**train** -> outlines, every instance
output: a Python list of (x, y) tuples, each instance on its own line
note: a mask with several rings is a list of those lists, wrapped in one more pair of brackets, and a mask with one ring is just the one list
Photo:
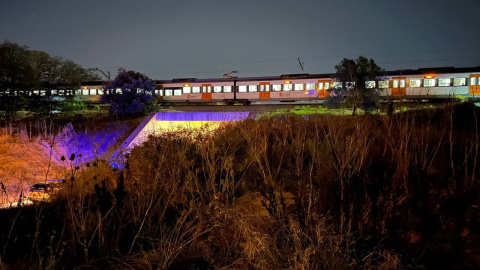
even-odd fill
[[(181, 78), (169, 80), (156, 80), (156, 89), (148, 92), (156, 97), (160, 103), (199, 103), (222, 102), (229, 104), (240, 103), (249, 104), (253, 102), (263, 103), (272, 102), (323, 102), (329, 95), (331, 89), (341, 87), (341, 83), (332, 79), (333, 74), (286, 74), (278, 76), (254, 77), (238, 77), (227, 74), (222, 78), (199, 79), (195, 78)], [(461, 68), (448, 67), (434, 68), (425, 68), (414, 70), (404, 70), (388, 71), (385, 76), (380, 77), (373, 81), (366, 81), (366, 87), (379, 89), (381, 99), (406, 99), (439, 100), (452, 99), (460, 97), (468, 99), (477, 99), (480, 95), (480, 65), (479, 67)], [(121, 89), (103, 90), (103, 82), (85, 82), (80, 89), (70, 90), (33, 90), (28, 94), (59, 96), (76, 96), (82, 101), (89, 103), (98, 103), (102, 94), (113, 91), (120, 93)]]

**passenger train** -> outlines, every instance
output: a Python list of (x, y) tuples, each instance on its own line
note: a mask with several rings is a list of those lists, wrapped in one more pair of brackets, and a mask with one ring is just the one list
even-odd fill
[[(187, 78), (156, 81), (157, 89), (151, 93), (162, 103), (207, 102), (220, 102), (233, 103), (237, 101), (248, 104), (252, 102), (290, 102), (305, 101), (320, 102), (328, 97), (329, 89), (340, 87), (340, 83), (332, 80), (332, 74), (289, 74), (280, 76), (237, 78), (237, 77), (210, 79)], [(367, 88), (379, 88), (381, 99), (451, 99), (460, 96), (470, 99), (477, 99), (480, 95), (480, 66), (471, 68), (426, 68), (415, 70), (401, 70), (386, 72), (387, 75), (365, 83)], [(98, 102), (101, 95), (108, 91), (114, 91), (119, 94), (121, 89), (109, 90), (104, 90), (101, 82), (84, 83), (82, 89), (72, 90), (35, 90), (28, 94), (60, 96), (78, 95), (82, 101), (94, 103)]]

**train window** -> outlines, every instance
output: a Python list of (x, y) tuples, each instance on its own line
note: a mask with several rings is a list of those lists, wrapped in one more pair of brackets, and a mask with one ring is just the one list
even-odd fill
[(200, 93), (200, 87), (192, 87), (192, 93)]
[(247, 86), (243, 85), (242, 86), (238, 86), (238, 92), (247, 92)]
[(466, 84), (466, 78), (454, 78), (454, 86), (465, 86)]
[(215, 93), (219, 93), (222, 92), (222, 87), (220, 86), (214, 86), (213, 92), (214, 91)]
[(307, 84), (306, 85), (306, 90), (314, 90), (315, 88), (315, 84), (313, 83), (309, 83)]
[(51, 95), (58, 95), (58, 90), (51, 90)]
[(115, 93), (117, 94), (121, 94), (122, 93), (122, 89), (120, 88), (116, 88)]
[(212, 87), (210, 86), (202, 86), (202, 92), (205, 93), (211, 93), (212, 91)]
[(282, 86), (280, 85), (272, 85), (272, 90), (275, 91), (281, 91)]
[(323, 83), (319, 83), (318, 89), (321, 90), (323, 90), (324, 84)]
[(470, 78), (470, 85), (476, 85), (476, 79), (477, 78), (474, 77)]
[(389, 86), (389, 81), (387, 80), (380, 80), (382, 81), (378, 81), (378, 87), (381, 88), (388, 88)]
[(79, 90), (75, 90), (74, 93), (74, 95), (81, 95), (81, 92), (83, 91)]
[(292, 89), (292, 84), (284, 84), (283, 86), (283, 90), (286, 91), (291, 91)]
[(103, 95), (104, 94), (104, 90), (102, 89), (97, 89), (98, 91), (98, 95)]
[(424, 79), (424, 87), (431, 87), (435, 86), (435, 79)]
[(406, 86), (406, 80), (400, 80), (400, 88), (405, 88)]
[(399, 81), (397, 80), (393, 80), (392, 85), (393, 88), (398, 88), (399, 86)]
[(438, 86), (451, 86), (451, 79), (439, 79), (438, 82)]
[(91, 89), (90, 91), (90, 95), (97, 95), (97, 89)]
[(83, 89), (81, 95), (89, 95), (89, 89)]
[(332, 84), (334, 89), (338, 89), (342, 88), (342, 82), (333, 82), (333, 84)]
[(294, 86), (294, 90), (298, 90), (296, 91), (300, 90), (304, 90), (304, 85), (302, 84), (295, 84)]
[(257, 92), (257, 85), (250, 85), (248, 86), (249, 92)]
[(375, 88), (375, 81), (366, 81), (365, 83), (365, 87), (371, 89), (371, 88)]
[(231, 91), (232, 87), (230, 86), (224, 86), (223, 88), (224, 92), (232, 92), (232, 89)]
[(182, 89), (174, 89), (174, 96), (181, 96), (182, 94)]
[(421, 80), (419, 79), (411, 79), (410, 82), (410, 87), (420, 87), (421, 85)]
[(266, 91), (270, 91), (270, 85), (260, 85), (260, 91), (262, 92)]
[(191, 93), (191, 87), (183, 87), (183, 93), (188, 93), (186, 94)]
[(59, 95), (63, 96), (64, 94), (64, 90), (58, 90), (58, 95)]
[(155, 90), (156, 95), (161, 96), (163, 96), (163, 90)]
[(328, 90), (330, 87), (330, 83), (325, 83), (325, 88), (323, 89)]
[(172, 96), (173, 94), (173, 90), (171, 89), (166, 89), (164, 90), (165, 96)]

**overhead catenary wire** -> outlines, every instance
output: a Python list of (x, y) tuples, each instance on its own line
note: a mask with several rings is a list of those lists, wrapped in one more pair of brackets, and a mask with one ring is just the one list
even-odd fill
[[(173, 65), (137, 66), (125, 66), (126, 69), (141, 70), (148, 70), (144, 74), (152, 78), (172, 77), (207, 76), (216, 77), (230, 70), (238, 70), (243, 74), (247, 74), (251, 75), (255, 72), (263, 73), (261, 75), (275, 74), (279, 72), (291, 73), (295, 70), (290, 61), (298, 61), (298, 57), (289, 57), (285, 58), (281, 58), (245, 61), (236, 61), (216, 63), (181, 64)], [(478, 56), (466, 57), (462, 56), (454, 57), (447, 55), (449, 57), (427, 59), (413, 60), (407, 55), (418, 54), (425, 54), (426, 56), (436, 53), (452, 53), (461, 52), (458, 50), (449, 50), (397, 52), (389, 53), (375, 53), (361, 54), (367, 57), (380, 56), (388, 56), (395, 59), (381, 59), (376, 63), (382, 66), (397, 65), (395, 69), (412, 68), (404, 66), (406, 64), (431, 63), (439, 63), (456, 62), (480, 59), (480, 53)], [(306, 62), (305, 69), (305, 73), (325, 73), (332, 72), (335, 64), (333, 61), (339, 61), (344, 58), (358, 57), (360, 54), (350, 54), (348, 55), (335, 55), (309, 56), (299, 57)], [(318, 63), (318, 61), (310, 61), (308, 60), (331, 59), (328, 63)], [(470, 51), (480, 51), (480, 47), (479, 48), (465, 49), (461, 51), (463, 53)], [(273, 62), (276, 62), (275, 66), (269, 65)]]

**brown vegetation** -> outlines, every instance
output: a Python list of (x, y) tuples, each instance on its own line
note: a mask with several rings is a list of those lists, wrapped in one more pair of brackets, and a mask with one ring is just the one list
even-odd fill
[(448, 268), (473, 269), (479, 266), (479, 181), (480, 111), (469, 104), (433, 110), (411, 111), (389, 117), (370, 115), (350, 117), (340, 116), (320, 116), (297, 117), (286, 115), (228, 125), (212, 133), (192, 134), (188, 131), (165, 134), (151, 139), (131, 152), (125, 169), (117, 172), (101, 161), (88, 162), (84, 168), (70, 167), (66, 186), (51, 203), (1, 211), (2, 221), (0, 235), (0, 267), (49, 269), (83, 267), (125, 269), (359, 269)]

